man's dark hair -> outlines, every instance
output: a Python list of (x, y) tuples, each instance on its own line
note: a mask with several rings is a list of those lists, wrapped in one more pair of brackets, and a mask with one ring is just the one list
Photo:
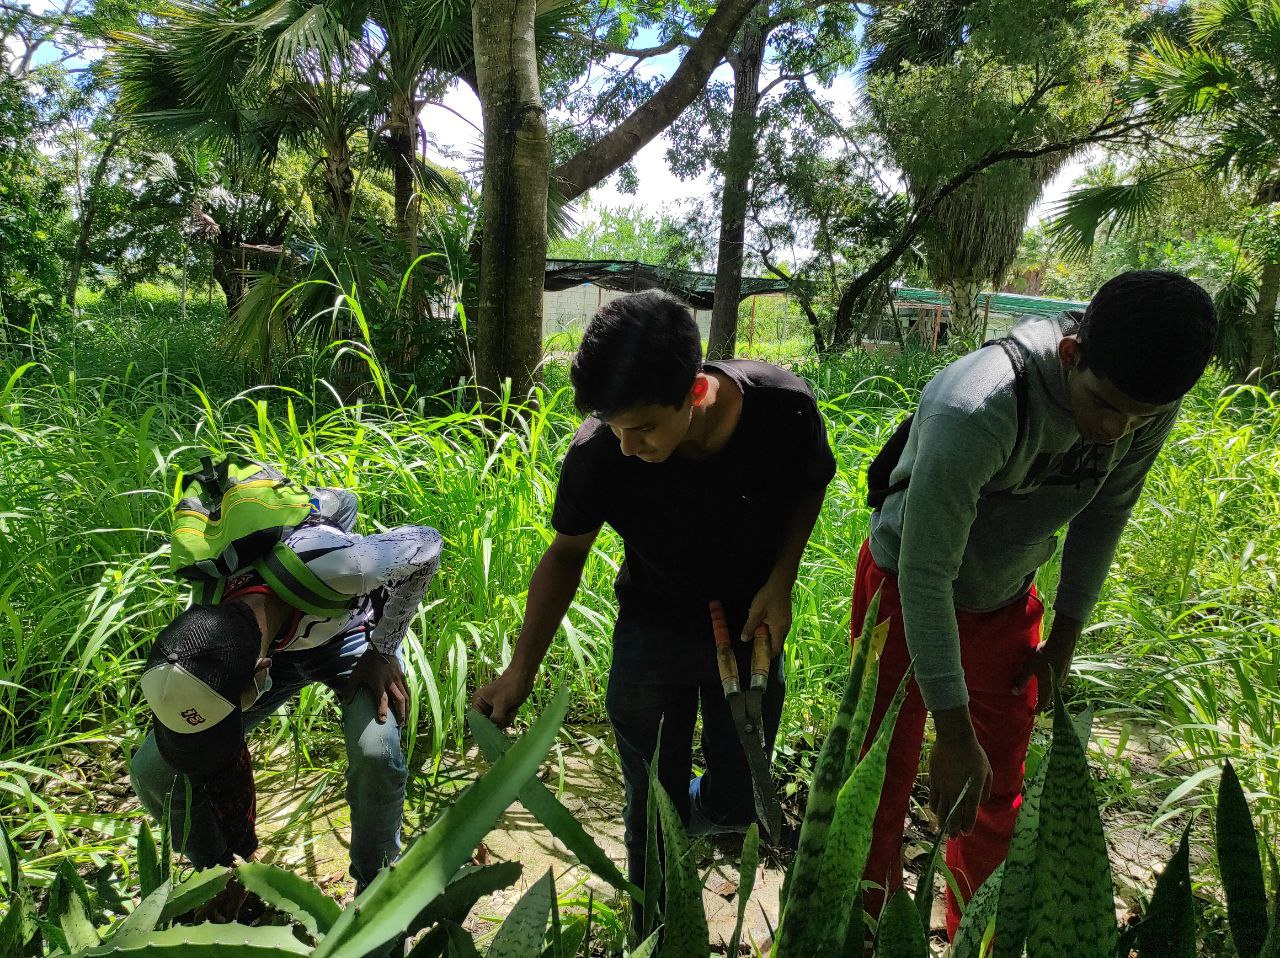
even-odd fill
[(700, 368), (702, 357), (700, 332), (688, 308), (678, 299), (660, 290), (648, 290), (623, 296), (602, 306), (589, 324), (570, 368), (577, 408), (584, 413), (607, 417), (645, 404), (681, 408)]
[(1134, 401), (1156, 405), (1170, 403), (1190, 391), (1204, 371), (1213, 354), (1218, 325), (1212, 300), (1201, 286), (1179, 273), (1156, 270), (1140, 270), (1122, 273), (1105, 283), (1091, 300), (1078, 329), (1082, 358), (1081, 368), (1091, 369)]

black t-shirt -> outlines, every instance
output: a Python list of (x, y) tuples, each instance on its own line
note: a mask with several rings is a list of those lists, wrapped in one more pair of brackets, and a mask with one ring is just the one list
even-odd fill
[(626, 555), (615, 584), (621, 617), (637, 621), (706, 623), (710, 599), (721, 599), (733, 620), (740, 617), (773, 568), (800, 495), (826, 488), (836, 469), (822, 418), (808, 383), (787, 371), (759, 361), (737, 360), (704, 364), (704, 371), (720, 371), (737, 385), (743, 396), (740, 420), (726, 445), (711, 458), (693, 460), (676, 454), (660, 464), (622, 455), (619, 442), (605, 423), (590, 417), (578, 431), (563, 463), (551, 525), (563, 535), (582, 535), (609, 523), (622, 537)]

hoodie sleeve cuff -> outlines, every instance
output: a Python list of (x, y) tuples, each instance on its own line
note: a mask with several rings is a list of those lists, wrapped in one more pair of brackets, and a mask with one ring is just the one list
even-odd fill
[(927, 710), (932, 713), (966, 706), (970, 700), (963, 672), (926, 677), (918, 675), (915, 678)]
[(1053, 606), (1055, 613), (1067, 616), (1081, 623), (1087, 623), (1098, 600), (1098, 595), (1071, 588), (1064, 588), (1060, 587), (1055, 597)]

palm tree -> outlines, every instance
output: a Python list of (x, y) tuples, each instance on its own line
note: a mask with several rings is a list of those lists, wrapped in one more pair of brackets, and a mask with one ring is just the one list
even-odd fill
[(1018, 253), (1029, 212), (1043, 192), (1045, 185), (1061, 169), (1068, 156), (1056, 154), (1024, 161), (1009, 162), (976, 177), (940, 203), (933, 221), (922, 233), (928, 271), (933, 284), (948, 294), (952, 303), (951, 320), (953, 335), (965, 342), (974, 342), (981, 334), (981, 315), (978, 309), (979, 295), (984, 285), (1001, 286)]
[[(1023, 160), (1009, 160), (979, 174), (941, 201), (921, 234), (928, 272), (934, 285), (951, 297), (951, 332), (963, 342), (972, 343), (980, 336), (979, 294), (985, 284), (1001, 285), (1017, 254), (1029, 212), (1040, 197), (1046, 185), (1068, 160), (1070, 153), (1058, 152)], [(941, 67), (951, 62), (966, 43), (973, 4), (967, 0), (948, 0), (934, 4), (914, 4), (885, 7), (870, 24), (867, 35), (874, 51), (865, 68), (871, 76), (897, 76), (906, 65)], [(891, 140), (890, 151), (904, 153), (897, 158), (916, 200), (931, 186), (931, 163), (910, 155), (914, 143), (899, 151)], [(1018, 91), (1017, 78), (1011, 74), (1007, 80), (1011, 97)], [(1045, 127), (1053, 125), (1056, 118), (1048, 113), (1038, 118)]]
[[(1186, 20), (1157, 35), (1139, 61), (1134, 95), (1159, 123), (1172, 147), (1172, 160), (1208, 179), (1226, 176), (1248, 187), (1262, 219), (1280, 200), (1280, 75), (1275, 68), (1280, 59), (1280, 0), (1207, 0), (1189, 11)], [(1087, 249), (1100, 226), (1124, 227), (1139, 221), (1158, 208), (1170, 184), (1167, 172), (1122, 184), (1092, 187), (1073, 192), (1064, 203), (1054, 227), (1068, 249)], [(1280, 242), (1259, 241), (1245, 272), (1256, 272), (1256, 279), (1238, 282), (1219, 303), (1245, 313), (1249, 325), (1247, 359), (1238, 371), (1261, 380), (1276, 372), (1276, 309), (1280, 291)], [(1255, 235), (1265, 241), (1274, 230), (1256, 230)], [(1231, 326), (1232, 313), (1226, 313), (1224, 326)]]

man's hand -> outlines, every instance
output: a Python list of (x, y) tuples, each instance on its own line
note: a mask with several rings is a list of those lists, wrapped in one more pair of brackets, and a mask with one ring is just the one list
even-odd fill
[(369, 688), (376, 706), (376, 719), (379, 724), (385, 724), (389, 705), (398, 724), (404, 727), (410, 702), (410, 693), (399, 660), (394, 656), (388, 656), (370, 646), (358, 661), (349, 679), (342, 698), (343, 704), (350, 704), (361, 687)]
[(489, 718), (500, 728), (509, 727), (519, 708), (532, 692), (533, 679), (516, 670), (509, 668), (494, 680), (477, 690), (472, 699), (472, 707)]
[(936, 736), (930, 759), (930, 806), (940, 825), (946, 822), (948, 815), (955, 809), (948, 828), (948, 837), (967, 834), (974, 829), (979, 805), (989, 799), (992, 782), (992, 772), (987, 756), (977, 741), (966, 707), (934, 714)]
[(1016, 695), (1022, 695), (1033, 677), (1038, 680), (1036, 711), (1043, 712), (1052, 707), (1054, 682), (1059, 686), (1064, 683), (1069, 673), (1077, 642), (1081, 633), (1083, 624), (1059, 615), (1055, 619), (1048, 638), (1042, 642), (1028, 659), (1015, 682), (1011, 691)]
[(745, 642), (751, 642), (760, 625), (767, 625), (770, 635), (771, 657), (775, 658), (781, 653), (784, 641), (790, 629), (792, 618), (792, 591), (793, 581), (785, 581), (771, 577), (755, 596), (751, 604), (741, 638)]

